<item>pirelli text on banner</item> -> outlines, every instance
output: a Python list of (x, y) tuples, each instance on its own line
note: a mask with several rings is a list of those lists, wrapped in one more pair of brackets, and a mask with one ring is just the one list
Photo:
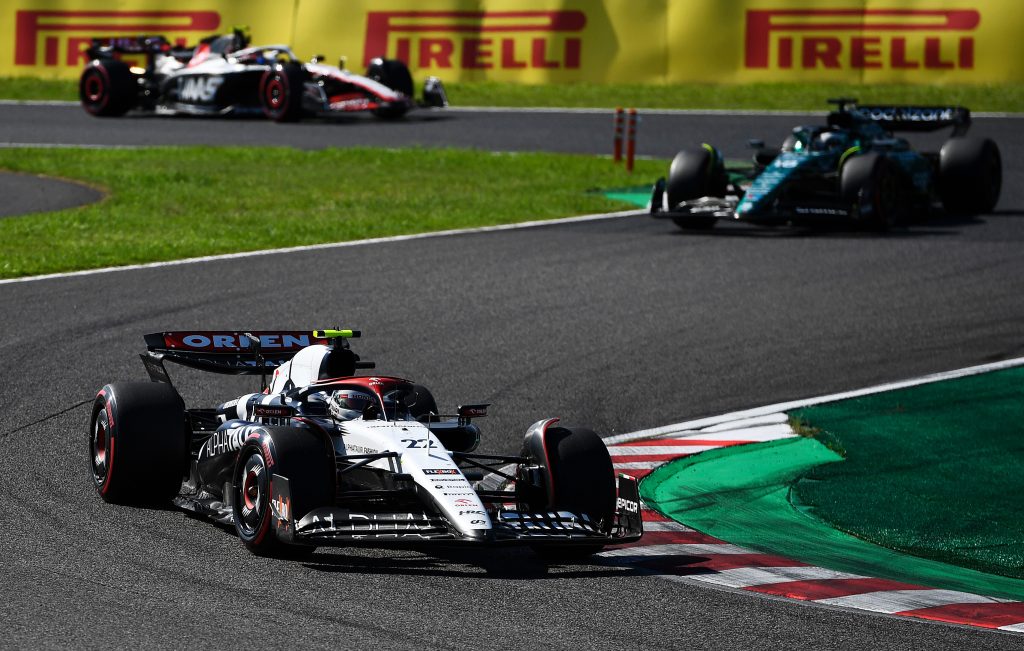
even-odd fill
[(499, 68), (508, 70), (561, 68), (577, 70), (581, 67), (581, 33), (587, 22), (586, 13), (580, 10), (555, 10), (549, 11), (406, 11), (389, 12), (373, 11), (368, 12), (363, 61), (365, 66), (376, 55), (401, 59), (414, 68), (431, 68), (441, 70), (459, 69), (466, 70)]
[(345, 0), (289, 0), (273, 3), (226, 0), (180, 0), (171, 8), (151, 0), (121, 0), (114, 5), (100, 0), (0, 0), (0, 58), (0, 75), (78, 78), (92, 38), (115, 39), (156, 33), (177, 44), (189, 44), (237, 25), (248, 25), (255, 44), (286, 43), (302, 58), (324, 54), (329, 61), (342, 57), (358, 72), (375, 56), (403, 59), (416, 76), (436, 75), (450, 81), (489, 80), (531, 83), (588, 81), (657, 83), (674, 82), (731, 83), (775, 81), (808, 81), (904, 83), (1019, 83), (1024, 81), (1024, 0)]
[(80, 67), (87, 63), (85, 52), (94, 38), (113, 38), (141, 34), (162, 34), (182, 45), (198, 35), (212, 34), (221, 27), (221, 17), (217, 11), (107, 11), (91, 10), (61, 11), (49, 10), (43, 11), (23, 9), (15, 11), (14, 50), (14, 66)]
[(746, 11), (745, 66), (748, 70), (776, 68), (782, 70), (839, 69), (845, 66), (854, 69), (972, 69), (974, 65), (974, 46), (981, 13), (974, 9), (772, 9)]

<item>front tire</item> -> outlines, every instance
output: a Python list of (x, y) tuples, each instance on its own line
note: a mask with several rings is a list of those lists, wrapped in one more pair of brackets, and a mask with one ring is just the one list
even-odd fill
[[(543, 486), (520, 486), (517, 481), (518, 500), (531, 512), (563, 511), (586, 515), (603, 531), (611, 531), (615, 511), (616, 485), (613, 467), (607, 448), (599, 436), (590, 429), (580, 427), (550, 426), (542, 435), (528, 436), (521, 454), (539, 467)], [(557, 560), (581, 559), (600, 551), (604, 544), (588, 544), (576, 546), (539, 546), (534, 549), (542, 557)]]
[(294, 556), (312, 553), (315, 548), (310, 546), (287, 545), (278, 539), (274, 530), (271, 508), (272, 474), (288, 478), (291, 498), (290, 512), (297, 519), (316, 508), (333, 504), (334, 480), (332, 467), (323, 442), (317, 434), (307, 428), (267, 427), (265, 436), (259, 440), (249, 439), (239, 452), (233, 475), (231, 501), (233, 520), (237, 535), (252, 553), (262, 556)]
[(293, 122), (300, 119), (302, 112), (302, 97), (304, 86), (304, 74), (301, 65), (291, 62), (275, 64), (263, 74), (260, 81), (259, 92), (261, 107), (266, 117), (277, 122)]
[[(411, 101), (414, 96), (414, 88), (412, 76), (407, 66), (401, 60), (376, 58), (371, 61), (367, 69), (366, 76), (384, 85), (393, 90), (402, 94)], [(396, 103), (385, 106), (381, 106), (373, 111), (376, 116), (385, 119), (394, 119), (402, 116), (408, 111), (408, 105), (404, 103)]]
[(973, 215), (993, 212), (1001, 192), (1002, 174), (1001, 155), (995, 142), (989, 139), (958, 137), (947, 141), (940, 150), (939, 183), (939, 194), (946, 212), (959, 215)]
[(881, 231), (906, 220), (908, 207), (906, 194), (898, 168), (886, 158), (875, 152), (849, 158), (843, 167), (840, 176), (840, 194), (844, 202), (851, 206), (855, 214), (863, 215), (863, 223), (872, 229)]
[(101, 389), (94, 402), (90, 422), (89, 450), (94, 488), (105, 501), (120, 504), (141, 504), (166, 502), (176, 495), (180, 489), (187, 462), (187, 432), (184, 406), (176, 391), (166, 383), (110, 383)]
[[(668, 209), (672, 212), (681, 201), (709, 196), (724, 197), (728, 181), (721, 155), (715, 148), (706, 145), (701, 147), (682, 150), (676, 155), (671, 164), (666, 188)], [(706, 216), (673, 217), (674, 224), (685, 230), (707, 230), (714, 226), (717, 218)]]

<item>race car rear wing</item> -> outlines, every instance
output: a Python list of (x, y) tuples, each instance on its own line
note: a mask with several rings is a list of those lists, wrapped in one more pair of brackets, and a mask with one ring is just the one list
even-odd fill
[(966, 133), (971, 123), (970, 111), (966, 107), (956, 106), (872, 105), (860, 105), (853, 97), (829, 98), (827, 103), (836, 105), (836, 110), (828, 115), (828, 125), (849, 128), (855, 119), (868, 120), (879, 124), (888, 131), (932, 131), (952, 127), (954, 136), (962, 136)]
[(264, 366), (273, 368), (291, 359), (299, 350), (313, 344), (328, 344), (330, 340), (325, 337), (314, 337), (312, 331), (189, 331), (154, 333), (145, 335), (148, 353), (159, 355), (162, 359), (201, 370), (236, 375), (261, 374), (260, 357)]
[(886, 129), (892, 131), (932, 131), (952, 127), (954, 135), (960, 136), (966, 133), (971, 123), (970, 112), (967, 108), (959, 106), (895, 106), (873, 105), (858, 105), (850, 109), (863, 117), (878, 123)]
[(90, 47), (85, 51), (89, 59), (104, 59), (119, 58), (123, 54), (135, 55), (142, 54), (147, 57), (147, 64), (151, 64), (153, 57), (157, 54), (167, 54), (185, 61), (192, 56), (194, 48), (186, 46), (182, 43), (172, 44), (163, 35), (143, 35), (131, 37), (101, 38), (93, 38)]
[[(307, 330), (303, 331), (186, 331), (153, 333), (144, 335), (148, 350), (140, 355), (152, 381), (172, 384), (163, 363), (167, 361), (202, 371), (234, 375), (259, 375), (263, 377), (262, 385), (265, 389), (267, 372), (286, 362), (302, 349), (313, 344), (336, 345), (332, 343), (360, 336), (359, 330)], [(354, 368), (373, 368), (372, 363), (358, 361), (358, 356), (352, 353)]]

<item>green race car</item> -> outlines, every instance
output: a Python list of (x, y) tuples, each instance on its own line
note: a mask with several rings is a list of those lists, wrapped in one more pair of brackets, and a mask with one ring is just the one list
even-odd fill
[[(812, 226), (838, 222), (879, 231), (926, 213), (938, 202), (948, 213), (968, 215), (992, 212), (1001, 192), (1002, 165), (998, 147), (992, 140), (967, 137), (971, 113), (964, 107), (933, 107), (858, 105), (854, 99), (842, 98), (828, 101), (837, 107), (828, 116), (825, 125), (797, 126), (779, 149), (766, 149), (761, 141), (750, 141), (757, 151), (751, 164), (727, 168), (719, 150), (708, 144), (679, 151), (671, 165), (668, 178), (659, 178), (652, 191), (650, 212), (653, 217), (669, 218), (685, 230), (710, 229), (719, 218), (771, 225), (791, 223)], [(905, 139), (894, 136), (894, 131), (929, 131), (952, 127), (952, 135), (938, 152), (917, 152)]]

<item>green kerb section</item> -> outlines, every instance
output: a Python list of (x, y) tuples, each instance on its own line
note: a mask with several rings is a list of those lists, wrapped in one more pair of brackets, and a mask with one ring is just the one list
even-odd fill
[(658, 469), (641, 483), (641, 494), (646, 503), (674, 519), (722, 540), (766, 553), (779, 555), (807, 563), (859, 575), (881, 577), (897, 581), (1014, 599), (1024, 599), (1024, 581), (983, 573), (901, 553), (875, 545), (837, 530), (792, 505), (788, 498), (792, 483), (811, 470), (842, 465), (840, 456), (812, 438), (792, 438), (769, 443), (737, 446), (715, 450), (677, 460)]
[(990, 573), (1024, 579), (1024, 366), (995, 372), (935, 383), (802, 409), (791, 414), (816, 430), (815, 438), (832, 441), (846, 451), (844, 462), (813, 468), (794, 485), (793, 500), (830, 525), (886, 547)]
[(640, 487), (646, 501), (673, 518), (729, 542), (846, 572), (1024, 600), (1024, 475), (1020, 468), (1024, 453), (1024, 366), (804, 408), (790, 413), (812, 437), (717, 450), (676, 461), (652, 473)]

